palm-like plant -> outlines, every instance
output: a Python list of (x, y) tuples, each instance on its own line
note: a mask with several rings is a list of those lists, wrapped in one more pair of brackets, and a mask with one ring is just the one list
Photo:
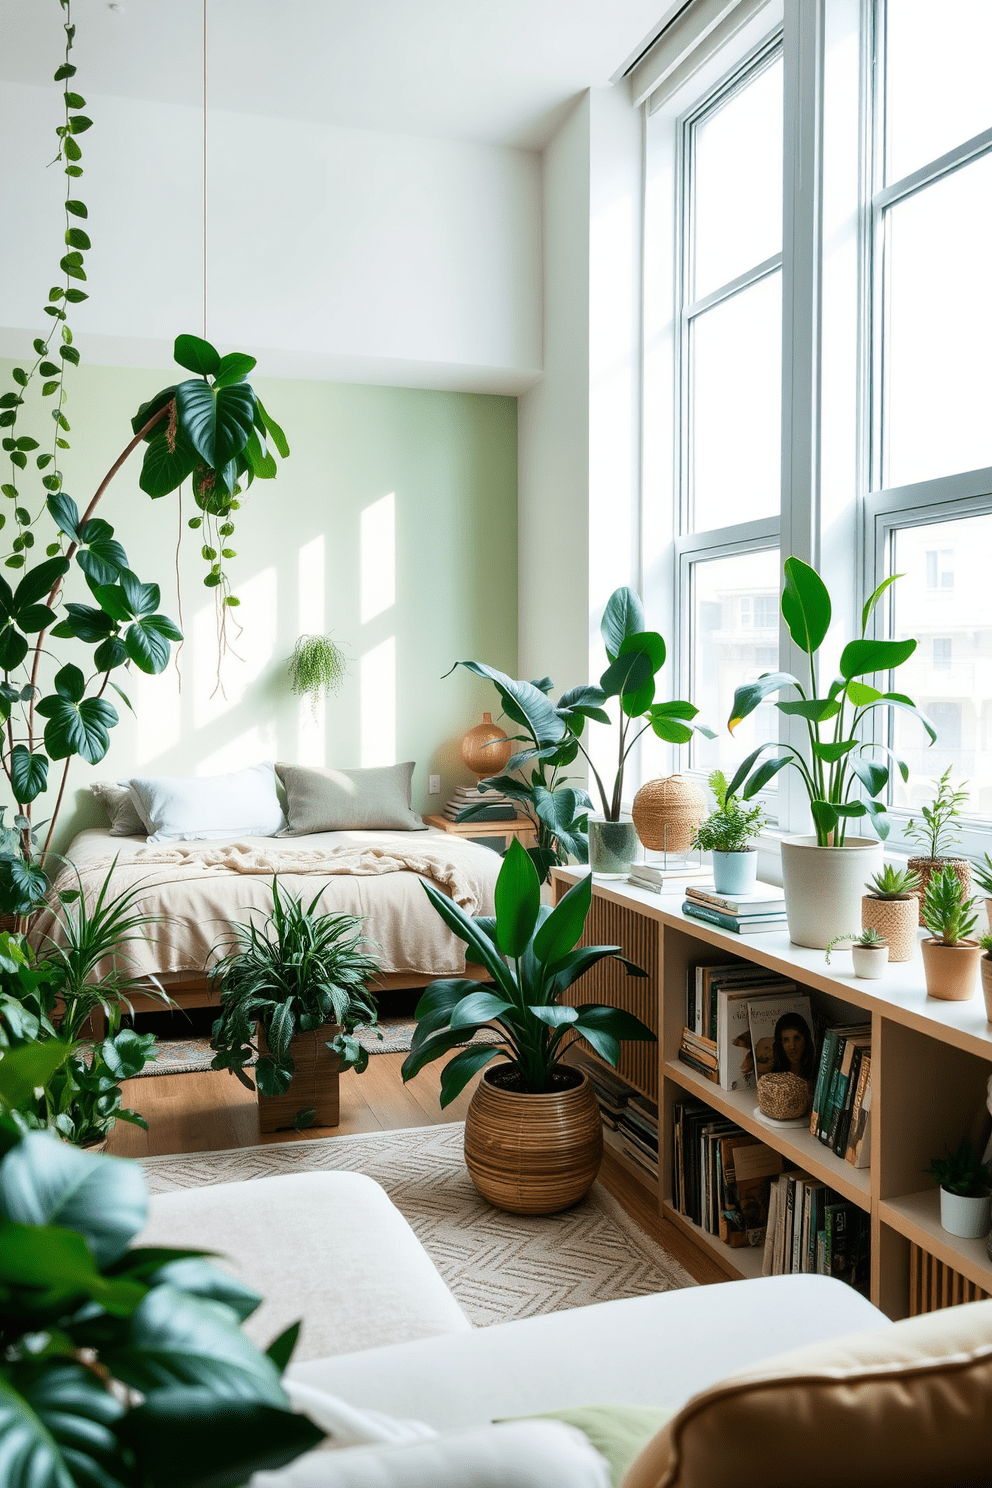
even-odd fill
[(222, 1012), (212, 1029), (213, 1069), (228, 1069), (249, 1089), (256, 1088), (243, 1069), (259, 1053), (255, 1026), (261, 1025), (269, 1048), (255, 1066), (256, 1085), (264, 1097), (283, 1094), (290, 1086), (295, 1068), (289, 1047), (296, 1033), (316, 1032), (329, 1021), (340, 1025), (341, 1031), (325, 1045), (338, 1055), (342, 1069), (364, 1070), (369, 1054), (352, 1034), (359, 1024), (376, 1024), (377, 1006), (367, 988), (380, 969), (367, 948), (373, 943), (361, 934), (361, 920), (346, 914), (315, 914), (324, 886), (306, 906), (300, 898), (279, 889), (277, 877), (272, 880), (273, 911), (262, 920), (233, 925), (233, 947), (218, 962), (211, 974), (221, 993)]
[(493, 990), (480, 990), (478, 983), (467, 979), (442, 979), (428, 986), (416, 1010), (418, 1025), (402, 1073), (404, 1082), (491, 1023), (505, 1035), (507, 1051), (491, 1045), (469, 1046), (447, 1064), (441, 1075), (441, 1107), (449, 1105), (476, 1072), (498, 1054), (514, 1062), (528, 1093), (541, 1093), (550, 1089), (552, 1074), (570, 1044), (582, 1037), (608, 1064), (617, 1065), (621, 1039), (656, 1041), (656, 1035), (632, 1014), (612, 1006), (589, 1003), (573, 1006), (562, 1003), (562, 996), (582, 975), (606, 957), (619, 961), (631, 976), (644, 977), (646, 973), (622, 955), (620, 946), (578, 946), (591, 902), (592, 880), (588, 875), (566, 893), (555, 909), (541, 904), (538, 874), (526, 852), (515, 839), (506, 855), (495, 886), (495, 917), (469, 917), (445, 895), (426, 882), (423, 886), (434, 908), (456, 936), (466, 943), (466, 961), (484, 967), (493, 979)]

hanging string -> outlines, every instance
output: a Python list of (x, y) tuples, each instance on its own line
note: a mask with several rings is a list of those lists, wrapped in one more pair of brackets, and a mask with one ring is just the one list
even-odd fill
[(202, 330), (203, 340), (207, 339), (207, 197), (208, 189), (207, 174), (207, 0), (203, 0), (202, 7), (202, 298)]

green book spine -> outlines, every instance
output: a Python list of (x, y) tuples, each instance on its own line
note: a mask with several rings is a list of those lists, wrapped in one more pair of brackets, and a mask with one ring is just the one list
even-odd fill
[(864, 1049), (860, 1045), (855, 1048), (851, 1063), (850, 1071), (844, 1094), (844, 1098), (832, 1144), (835, 1155), (844, 1158), (850, 1129), (854, 1098), (856, 1093)]
[(830, 1071), (833, 1067), (833, 1059), (836, 1047), (837, 1035), (835, 1029), (827, 1029), (824, 1038), (812, 1105), (810, 1128), (811, 1134), (818, 1135), (819, 1117)]
[(836, 1101), (837, 1091), (846, 1038), (838, 1037), (835, 1048), (833, 1063), (826, 1094), (820, 1110), (817, 1133), (818, 1140), (827, 1144)]

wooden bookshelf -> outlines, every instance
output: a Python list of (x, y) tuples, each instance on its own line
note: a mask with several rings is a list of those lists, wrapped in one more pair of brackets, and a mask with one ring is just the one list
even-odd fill
[[(937, 1189), (923, 1171), (931, 1159), (967, 1136), (983, 1103), (992, 1065), (992, 1032), (980, 993), (965, 1003), (943, 1003), (927, 998), (921, 957), (888, 967), (880, 982), (855, 979), (847, 952), (836, 953), (827, 967), (823, 952), (792, 945), (785, 930), (743, 938), (682, 914), (683, 885), (660, 895), (622, 883), (595, 881), (585, 941), (619, 945), (650, 973), (647, 980), (628, 979), (617, 965), (603, 962), (583, 983), (585, 997), (629, 1008), (658, 1033), (659, 1045), (625, 1044), (618, 1071), (629, 1083), (659, 1103), (659, 1180), (657, 1185), (632, 1162), (629, 1169), (655, 1201), (662, 1216), (673, 1223), (730, 1277), (752, 1276), (761, 1273), (761, 1250), (732, 1249), (677, 1212), (672, 1206), (672, 1105), (689, 1093), (781, 1152), (788, 1166), (801, 1168), (871, 1214), (872, 1251), (871, 1299), (893, 1319), (908, 1315), (912, 1306), (911, 1271), (921, 1250), (980, 1290), (992, 1293), (992, 1265), (982, 1241), (962, 1241), (940, 1229)], [(757, 1116), (754, 1092), (724, 1091), (677, 1059), (684, 1019), (688, 966), (700, 963), (719, 964), (736, 959), (762, 966), (798, 983), (830, 1023), (872, 1023), (872, 1126), (870, 1167), (856, 1170), (802, 1128), (771, 1128)], [(555, 901), (588, 870), (558, 867), (552, 876)]]

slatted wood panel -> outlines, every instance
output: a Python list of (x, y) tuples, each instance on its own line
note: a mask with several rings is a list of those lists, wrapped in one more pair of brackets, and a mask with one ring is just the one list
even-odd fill
[[(636, 1016), (658, 1035), (659, 1031), (660, 934), (658, 925), (648, 917), (598, 896), (594, 896), (580, 945), (619, 945), (626, 956), (647, 972), (647, 978), (629, 977), (617, 962), (607, 959), (588, 972), (574, 988), (577, 1002), (598, 1002), (622, 1008)], [(618, 1072), (621, 1077), (654, 1100), (658, 1099), (659, 1077), (659, 1053), (657, 1043), (626, 1041), (622, 1043)]]
[(943, 1262), (915, 1244), (910, 1242), (910, 1299), (909, 1316), (916, 1316), (959, 1304), (988, 1299), (990, 1294)]

